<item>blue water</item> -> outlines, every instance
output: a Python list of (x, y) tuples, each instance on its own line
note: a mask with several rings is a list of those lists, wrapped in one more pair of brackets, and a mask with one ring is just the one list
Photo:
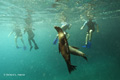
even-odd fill
[[(82, 48), (83, 44), (84, 46), (86, 31), (87, 31), (87, 27), (86, 27), (82, 30), (80, 30), (80, 28), (83, 24), (85, 19), (87, 19), (84, 14), (86, 10), (81, 10), (80, 12), (74, 7), (79, 6), (84, 6), (90, 2), (94, 4), (94, 0), (85, 0), (87, 1), (80, 0), (76, 0), (74, 1), (79, 1), (80, 5), (71, 5), (75, 2), (70, 0), (64, 0), (66, 1), (59, 0), (58, 4), (64, 5), (65, 8), (67, 8), (67, 11), (62, 7), (56, 6), (58, 7), (51, 7), (52, 4), (55, 3), (55, 0), (31, 0), (27, 2), (24, 1), (26, 0), (1, 0), (0, 3), (0, 58), (0, 80), (119, 80), (120, 70), (120, 45), (119, 43), (120, 39), (119, 35), (120, 25), (120, 6), (118, 6), (120, 2), (120, 1), (115, 0), (117, 1), (111, 0), (112, 5), (108, 5), (109, 1), (107, 0), (96, 0), (96, 4), (98, 4), (99, 5), (94, 7), (97, 9), (95, 12), (96, 13), (95, 18), (99, 26), (100, 33), (97, 33), (96, 30), (93, 34), (92, 39), (92, 44), (91, 48)], [(82, 57), (71, 55), (71, 63), (76, 66), (77, 66), (77, 69), (70, 74), (69, 74), (66, 63), (65, 62), (61, 54), (59, 54), (58, 48), (58, 44), (54, 45), (53, 46), (53, 42), (57, 33), (55, 29), (54, 30), (54, 25), (61, 26), (60, 16), (62, 11), (64, 11), (64, 16), (68, 17), (67, 18), (67, 22), (71, 23), (72, 25), (71, 29), (67, 31), (70, 35), (70, 37), (68, 41), (70, 45), (75, 46), (81, 48), (78, 50), (80, 50), (86, 54), (88, 58), (88, 62), (83, 59)], [(11, 35), (8, 39), (8, 35), (12, 30), (13, 25), (14, 27), (14, 23), (16, 23), (22, 28), (22, 32), (25, 25), (24, 19), (25, 19), (27, 14), (25, 8), (23, 7), (27, 7), (29, 9), (33, 10), (32, 17), (33, 22), (32, 23), (35, 30), (34, 29), (35, 36), (34, 38), (39, 48), (38, 50), (32, 49), (32, 51), (29, 51), (30, 46), (29, 45), (27, 37), (27, 33), (23, 35), (23, 39), (27, 48), (26, 50), (23, 50), (23, 48), (17, 49), (16, 48), (14, 40), (14, 35)], [(23, 46), (19, 38), (18, 39), (18, 45), (22, 47)], [(106, 8), (100, 8), (100, 4), (102, 4)], [(79, 17), (81, 13), (83, 19)], [(10, 76), (10, 74), (16, 74), (17, 76), (14, 75)], [(72, 7), (75, 10), (71, 11)], [(23, 73), (23, 76), (18, 75)], [(106, 14), (102, 12), (105, 10)], [(101, 13), (102, 14), (97, 14), (97, 13)]]

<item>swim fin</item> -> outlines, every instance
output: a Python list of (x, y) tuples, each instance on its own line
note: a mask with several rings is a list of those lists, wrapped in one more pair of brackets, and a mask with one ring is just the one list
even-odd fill
[(58, 41), (58, 38), (57, 36), (53, 43), (55, 46)]
[(35, 48), (36, 50), (40, 48), (36, 45)]
[(87, 45), (81, 46), (84, 48), (90, 48), (91, 47), (91, 43), (92, 42), (88, 41)]
[(81, 47), (85, 48), (88, 47), (86, 46), (88, 45), (85, 45)]
[(91, 42), (89, 41), (86, 47), (89, 48), (91, 47)]

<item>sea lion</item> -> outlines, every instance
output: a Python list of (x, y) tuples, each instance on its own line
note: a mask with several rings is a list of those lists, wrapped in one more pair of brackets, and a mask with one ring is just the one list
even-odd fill
[(72, 65), (71, 66), (70, 56), (70, 52), (68, 43), (65, 35), (63, 31), (60, 27), (55, 26), (54, 28), (55, 28), (58, 33), (59, 43), (59, 53), (60, 51), (62, 55), (66, 62), (68, 69), (69, 73), (72, 73), (70, 72), (76, 69), (76, 66)]

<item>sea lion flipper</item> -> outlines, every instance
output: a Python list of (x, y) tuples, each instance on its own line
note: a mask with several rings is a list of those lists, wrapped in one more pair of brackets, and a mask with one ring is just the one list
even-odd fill
[(79, 48), (72, 46), (70, 46), (76, 49), (80, 49)]
[(67, 65), (69, 73), (70, 73), (76, 69), (76, 66), (72, 65), (68, 63), (67, 64)]

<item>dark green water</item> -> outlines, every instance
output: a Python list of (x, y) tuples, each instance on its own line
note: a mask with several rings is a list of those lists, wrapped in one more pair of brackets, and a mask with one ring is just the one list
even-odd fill
[[(82, 3), (79, 5), (75, 5), (73, 0), (71, 0), (63, 2), (58, 2), (67, 6), (63, 6), (68, 9), (69, 12), (65, 11), (62, 7), (55, 7), (54, 9), (50, 6), (56, 1), (52, 0), (42, 0), (44, 1), (38, 0), (32, 0), (28, 1), (28, 4), (23, 1), (25, 0), (10, 0), (12, 1), (6, 0), (1, 0), (0, 3), (0, 37), (0, 80), (119, 80), (120, 72), (120, 38), (119, 34), (120, 26), (120, 6), (118, 6), (120, 2), (116, 0), (116, 1), (110, 0), (112, 1), (104, 0), (106, 1), (101, 0), (97, 0), (95, 1), (97, 5), (96, 7), (95, 5), (95, 14), (96, 12), (95, 18), (99, 26), (100, 33), (97, 33), (96, 30), (93, 34), (92, 41), (92, 45), (89, 49), (80, 47), (84, 44), (87, 27), (81, 31), (80, 28), (83, 24), (84, 22), (80, 17), (80, 13), (86, 21), (86, 19), (87, 19), (84, 14), (85, 10), (78, 11), (75, 7), (78, 6), (82, 6), (86, 7), (85, 5), (89, 3), (89, 2), (94, 3), (94, 0), (86, 0), (86, 2), (82, 0), (76, 0), (74, 1), (79, 1)], [(74, 46), (79, 47), (81, 51), (87, 54), (88, 60), (88, 62), (83, 59), (82, 57), (71, 55), (71, 62), (72, 64), (77, 66), (77, 69), (70, 74), (69, 73), (65, 62), (61, 54), (59, 54), (58, 48), (58, 44), (53, 46), (53, 42), (55, 37), (57, 33), (55, 29), (54, 30), (54, 25), (61, 26), (59, 18), (59, 16), (62, 11), (64, 11), (64, 14), (67, 18), (67, 22), (71, 23), (72, 25), (71, 29), (67, 32), (70, 34), (70, 38), (68, 41), (70, 45)], [(34, 38), (40, 49), (36, 50), (32, 49), (32, 51), (29, 51), (29, 46), (27, 36), (27, 34), (23, 35), (23, 37), (27, 50), (23, 50), (22, 48), (18, 49), (16, 49), (14, 41), (14, 35), (11, 35), (8, 39), (8, 34), (11, 32), (13, 24), (16, 23), (22, 28), (22, 32), (25, 25), (24, 19), (27, 17), (26, 16), (25, 6), (30, 9), (33, 10), (32, 18), (33, 22), (32, 23), (35, 29), (34, 34), (35, 32), (35, 38)], [(18, 43), (21, 47), (22, 45), (20, 39), (18, 39)], [(10, 74), (16, 74), (17, 76), (14, 75), (10, 76)], [(101, 6), (97, 3), (99, 3), (103, 4)], [(72, 7), (75, 10), (71, 11)], [(105, 15), (103, 12), (104, 10), (106, 13)], [(20, 74), (24, 74), (22, 76), (18, 75)], [(33, 4), (32, 1), (36, 3)], [(114, 3), (110, 5), (109, 6), (110, 3)], [(46, 13), (41, 13), (42, 11)], [(104, 6), (104, 8), (100, 7)], [(111, 13), (109, 12), (112, 11)]]

